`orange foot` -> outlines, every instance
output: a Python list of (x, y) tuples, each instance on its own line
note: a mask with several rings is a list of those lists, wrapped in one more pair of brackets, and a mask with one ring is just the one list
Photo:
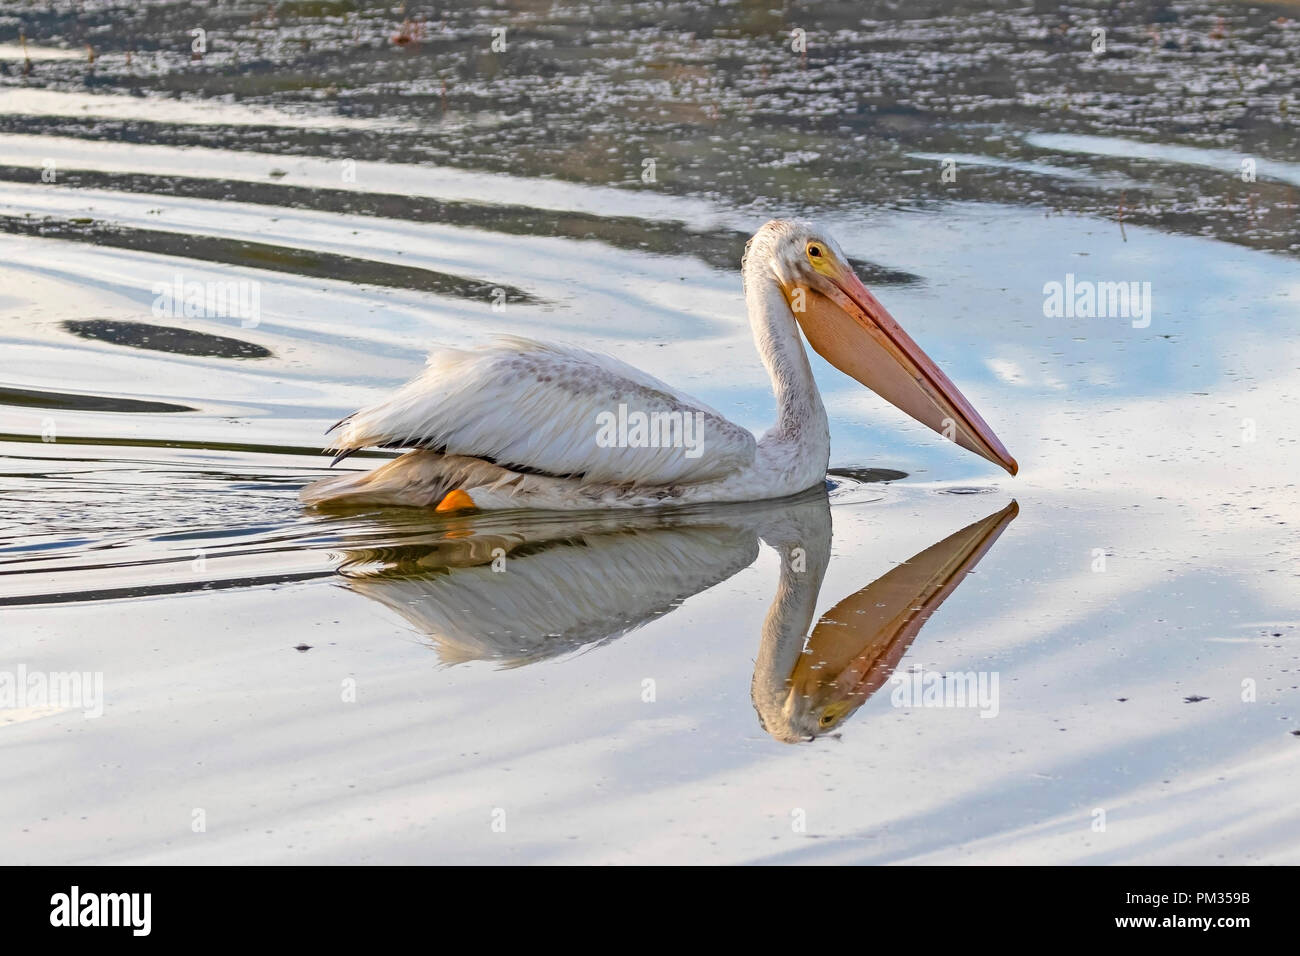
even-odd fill
[(436, 512), (446, 512), (459, 511), (476, 508), (476, 504), (467, 492), (457, 489), (448, 493), (435, 508)]

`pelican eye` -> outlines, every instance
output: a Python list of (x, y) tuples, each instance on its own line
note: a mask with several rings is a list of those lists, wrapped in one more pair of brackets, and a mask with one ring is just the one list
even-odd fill
[(820, 246), (814, 243), (808, 246), (808, 254), (814, 258), (822, 258), (822, 250)]

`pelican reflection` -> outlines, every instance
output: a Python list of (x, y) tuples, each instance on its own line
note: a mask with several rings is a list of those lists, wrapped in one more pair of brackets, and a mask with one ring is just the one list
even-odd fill
[(1019, 511), (1015, 502), (933, 544), (834, 605), (814, 623), (816, 606), (831, 553), (831, 508), (822, 489), (783, 501), (633, 513), (485, 514), (441, 517), (415, 533), (393, 536), (378, 546), (349, 548), (339, 570), (349, 588), (392, 609), (432, 643), (444, 664), (487, 659), (511, 668), (612, 641), (672, 611), (690, 597), (716, 585), (752, 564), (764, 542), (780, 555), (781, 567), (774, 597), (763, 622), (751, 693), (761, 726), (775, 738), (793, 743), (835, 730), (886, 682), (927, 620), (985, 554)]

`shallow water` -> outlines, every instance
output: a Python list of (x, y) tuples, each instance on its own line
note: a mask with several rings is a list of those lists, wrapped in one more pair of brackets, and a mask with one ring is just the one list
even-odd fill
[[(350, 27), (385, 40), (401, 23), (347, 4), (347, 17), (256, 24), (272, 70), (194, 66), (213, 85), (285, 84), (232, 103), (198, 96), (187, 63), (147, 31), (97, 41), (97, 68), (49, 54), (25, 77), (0, 42), (0, 328), (0, 671), (103, 673), (103, 716), (87, 719), (81, 707), (0, 708), (0, 858), (8, 861), (1101, 862), (1300, 861), (1300, 652), (1299, 301), (1291, 115), (1242, 129), (1208, 114), (1178, 142), (1122, 119), (1120, 92), (1100, 95), (1088, 119), (1037, 109), (1031, 94), (968, 90), (977, 117), (862, 145), (881, 120), (864, 109), (842, 129), (818, 126), (815, 103), (790, 122), (824, 159), (747, 163), (724, 155), (745, 124), (728, 110), (808, 68), (746, 53), (791, 24), (752, 11), (741, 26), (617, 52), (617, 21), (586, 39), (610, 56), (566, 86), (570, 106), (609, 97), (607, 126), (521, 122), (517, 85), (565, 60), (565, 7), (542, 14), (524, 63), (466, 66), (447, 113), (427, 116), (409, 96), (440, 98), (437, 68), (389, 45), (337, 46)], [(296, 491), (325, 472), (324, 428), (412, 376), (430, 346), (516, 332), (604, 349), (693, 393), (747, 428), (766, 428), (775, 406), (745, 325), (736, 266), (745, 237), (772, 214), (816, 214), (896, 316), (980, 408), (1022, 466), (1014, 480), (952, 446), (814, 358), (833, 425), (829, 486), (793, 500), (660, 514), (435, 516), (405, 509), (304, 512)], [(704, 112), (689, 174), (648, 185), (575, 155), (607, 130), (672, 139), (633, 103), (639, 74), (665, 68)], [(998, 25), (975, 14), (863, 25), (836, 6), (824, 15), (840, 47), (809, 58), (848, 76), (890, 30), (899, 53), (885, 88), (919, 76), (906, 51), (958, 38), (959, 70), (979, 75), (979, 37)], [(1295, 50), (1300, 34), (1262, 14), (1194, 7), (1164, 26), (1206, 46), (1219, 15), (1238, 39), (1208, 70)], [(1151, 319), (1045, 317), (1044, 283), (1077, 280), (1151, 282)], [(158, 299), (178, 282), (242, 282), (258, 296), (256, 318), (172, 314)], [(997, 696), (976, 707), (899, 700), (911, 683), (942, 672), (996, 679)], [(308, 63), (353, 106), (291, 94), (294, 30), (316, 38)], [(27, 24), (29, 42), (63, 50), (94, 13)], [(450, 15), (440, 56), (478, 41), (479, 13)], [(1012, 90), (1035, 78), (1031, 48), (1006, 55)], [(960, 190), (916, 189), (956, 155)], [(1128, 81), (1155, 113), (1169, 90), (1144, 86), (1140, 69)], [(1272, 86), (1252, 78), (1250, 107), (1277, 106)], [(1234, 177), (1245, 154), (1259, 158), (1256, 191)], [(325, 74), (353, 69), (365, 50), (375, 84)], [(408, 92), (378, 89), (383, 74), (406, 69)], [(779, 124), (749, 120), (773, 151)], [(338, 467), (367, 469), (387, 453), (369, 452)], [(718, 90), (718, 119), (691, 85)], [(695, 74), (729, 48), (736, 62)]]

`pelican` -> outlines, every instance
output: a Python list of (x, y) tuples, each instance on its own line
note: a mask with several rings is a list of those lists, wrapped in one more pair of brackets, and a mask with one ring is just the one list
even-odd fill
[(357, 411), (337, 423), (336, 462), (369, 446), (414, 449), (372, 471), (334, 476), (307, 485), (300, 495), (307, 504), (384, 504), (434, 508), (441, 511), (521, 508), (570, 510), (756, 501), (789, 496), (824, 483), (830, 452), (829, 423), (798, 329), (825, 359), (914, 418), (1015, 475), (1018, 464), (963, 395), (856, 276), (836, 241), (815, 225), (794, 220), (772, 220), (749, 240), (742, 263), (744, 294), (755, 343), (772, 382), (778, 408), (777, 423), (759, 439), (698, 400), (613, 357), (577, 348), (506, 336), (478, 349), (439, 348), (430, 353), (424, 372), (384, 401)]

